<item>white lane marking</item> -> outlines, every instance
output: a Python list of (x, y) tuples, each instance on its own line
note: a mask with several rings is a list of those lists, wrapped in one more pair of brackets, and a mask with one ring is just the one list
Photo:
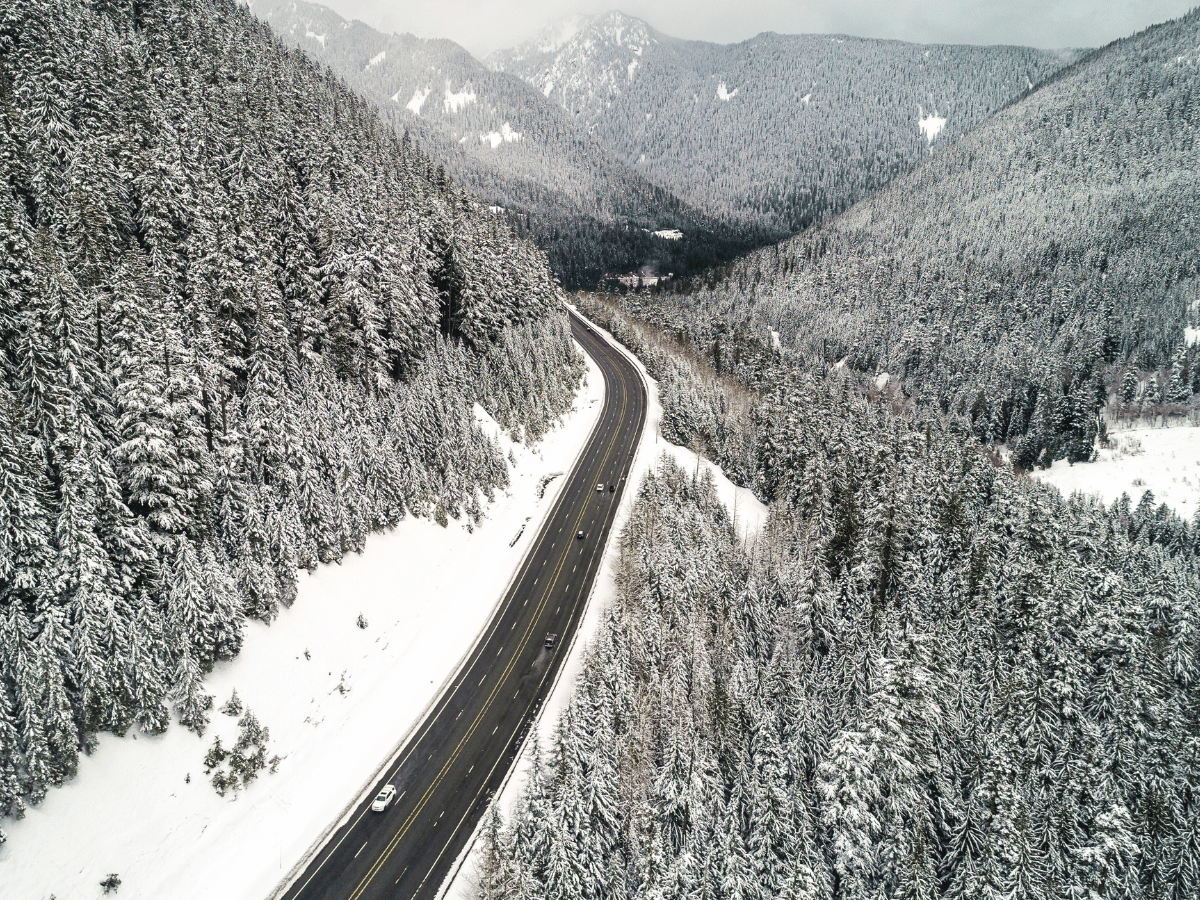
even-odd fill
[(357, 853), (356, 853), (354, 858), (357, 858), (362, 851), (366, 847), (368, 842), (364, 842), (364, 843)]
[(481, 677), (479, 684), (481, 686), (486, 678), (486, 672), (483, 677)]
[(474, 766), (472, 765), (469, 769), (468, 774), (470, 774), (473, 770)]
[(498, 729), (498, 725), (494, 727), (492, 734), (494, 735)]

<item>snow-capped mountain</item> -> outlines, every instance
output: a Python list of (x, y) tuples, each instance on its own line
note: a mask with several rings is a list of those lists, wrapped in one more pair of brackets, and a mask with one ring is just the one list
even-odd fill
[[(376, 105), (384, 119), (400, 132), (409, 132), (454, 179), (530, 233), (548, 253), (557, 275), (566, 286), (593, 286), (604, 271), (625, 271), (658, 260), (664, 271), (684, 272), (692, 260), (725, 260), (751, 246), (742, 231), (688, 206), (661, 186), (652, 183), (597, 142), (579, 120), (517, 76), (489, 69), (452, 41), (421, 39), (408, 34), (383, 34), (358, 21), (346, 21), (326, 7), (300, 0), (254, 0), (250, 10), (288, 41), (329, 66)], [(687, 238), (681, 243), (654, 238), (654, 232), (682, 229)], [(558, 36), (558, 45), (571, 40), (569, 31)]]
[(594, 17), (577, 16), (551, 24), (529, 41), (514, 50), (498, 51), (486, 60), (494, 70), (514, 72), (573, 114), (590, 123), (614, 102), (636, 79), (644, 55), (662, 43), (674, 40), (660, 35), (641, 20), (614, 11)]
[(949, 143), (1075, 57), (1021, 47), (929, 46), (842, 36), (764, 34), (737, 44), (723, 45), (672, 38), (631, 17), (612, 12), (554, 24), (518, 48), (494, 53), (487, 61), (495, 71), (515, 74), (572, 114), (602, 145), (646, 177), (702, 209), (794, 232), (866, 195), (934, 149)]

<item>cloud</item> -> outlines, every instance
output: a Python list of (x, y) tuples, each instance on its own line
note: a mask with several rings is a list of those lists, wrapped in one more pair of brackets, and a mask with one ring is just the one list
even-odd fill
[(726, 43), (743, 40), (763, 31), (786, 33), (836, 33), (928, 43), (1017, 44), (1049, 48), (1098, 46), (1186, 12), (1197, 0), (906, 0), (740, 0), (735, 4), (724, 0), (401, 0), (325, 0), (326, 4), (347, 18), (358, 18), (378, 29), (453, 39), (478, 56), (522, 42), (551, 21), (578, 13), (591, 14), (616, 8), (643, 19), (659, 31), (677, 37)]

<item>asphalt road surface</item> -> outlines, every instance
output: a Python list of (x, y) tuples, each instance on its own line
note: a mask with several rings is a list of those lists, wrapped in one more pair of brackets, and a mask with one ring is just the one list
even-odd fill
[[(629, 360), (572, 315), (573, 334), (602, 371), (607, 391), (599, 421), (504, 598), (465, 665), (368, 797), (333, 834), (282, 896), (286, 900), (433, 899), (508, 772), (553, 683), (579, 621), (600, 562), (645, 422), (646, 396), (641, 377)], [(380, 788), (389, 783), (396, 786), (398, 798), (383, 814), (370, 811), (370, 803)], [(559, 636), (552, 650), (543, 646), (549, 633)]]

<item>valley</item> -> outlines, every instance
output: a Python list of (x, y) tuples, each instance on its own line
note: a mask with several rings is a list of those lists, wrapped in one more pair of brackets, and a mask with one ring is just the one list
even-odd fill
[[(747, 6), (735, 40), (704, 1), (684, 20), (658, 0), (630, 14), (579, 7), (509, 47), (458, 13), (422, 37), (378, 26), (422, 11), (302, 0), (5, 0), (0, 9), (0, 897), (27, 900), (66, 896), (595, 900), (650, 897), (1186, 900), (1200, 886), (1200, 271), (1196, 153), (1200, 11), (1110, 17), (1140, 29), (1079, 50), (1091, 10), (1021, 13), (1039, 46), (1014, 46), (997, 20), (982, 43), (961, 43), (962, 0), (937, 22), (880, 7), (870, 28), (782, 34), (782, 10)], [(817, 2), (825, 21), (853, 23), (855, 10)], [(525, 24), (543, 21), (533, 2), (509, 10)]]

